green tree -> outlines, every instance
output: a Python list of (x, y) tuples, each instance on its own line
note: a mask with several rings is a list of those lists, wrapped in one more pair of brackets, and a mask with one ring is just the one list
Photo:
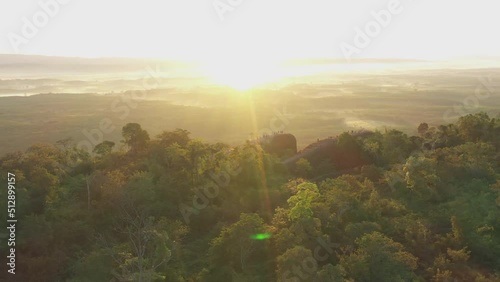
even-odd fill
[(297, 220), (303, 218), (309, 218), (313, 216), (313, 212), (311, 208), (311, 204), (313, 200), (314, 200), (319, 196), (319, 192), (318, 188), (316, 184), (306, 182), (301, 184), (297, 188), (297, 193), (289, 198), (287, 201), (290, 207), (289, 219), (293, 220)]
[(317, 270), (318, 266), (317, 262), (314, 258), (311, 250), (307, 249), (302, 246), (295, 246), (284, 253), (277, 257), (277, 269), (276, 271), (277, 281), (281, 282), (294, 281), (314, 281), (313, 279)]
[(124, 143), (130, 147), (131, 149), (135, 151), (145, 147), (145, 146), (150, 139), (147, 131), (141, 128), (141, 126), (137, 123), (127, 123), (122, 129), (122, 135), (124, 139)]
[(357, 248), (354, 253), (341, 256), (340, 261), (341, 265), (347, 270), (348, 276), (352, 278), (356, 281), (412, 281), (417, 278), (414, 271), (417, 267), (417, 258), (405, 250), (403, 245), (398, 243), (378, 232), (365, 235), (355, 241)]
[(460, 136), (466, 141), (476, 142), (480, 140), (487, 141), (491, 139), (491, 134), (494, 133), (494, 120), (491, 120), (487, 114), (483, 112), (479, 112), (481, 113), (467, 115), (459, 118), (457, 123), (457, 127), (459, 131)]
[(420, 136), (424, 137), (429, 128), (429, 125), (428, 124), (424, 122), (419, 125), (417, 130)]
[(313, 169), (309, 161), (303, 158), (300, 158), (295, 164), (295, 172), (297, 176), (302, 178), (306, 178), (310, 177), (313, 170)]
[(100, 156), (103, 156), (108, 154), (111, 153), (112, 150), (115, 145), (115, 143), (111, 141), (103, 141), (95, 146), (93, 150), (93, 152)]
[(181, 147), (185, 147), (188, 143), (190, 140), (190, 132), (186, 130), (177, 128), (173, 131), (163, 131), (162, 133), (158, 134), (156, 138), (157, 138), (159, 142), (163, 147), (167, 147), (176, 143)]
[(403, 171), (405, 172), (405, 177), (406, 183), (411, 190), (416, 192), (421, 197), (426, 200), (436, 200), (440, 199), (440, 179), (436, 172), (437, 170), (437, 164), (436, 160), (424, 157), (425, 156), (412, 156), (407, 159), (406, 163), (403, 167)]
[(211, 243), (209, 252), (214, 263), (214, 267), (225, 265), (230, 267), (237, 272), (244, 272), (248, 270), (251, 263), (262, 263), (262, 256), (260, 260), (248, 261), (254, 254), (259, 253), (265, 250), (267, 244), (266, 241), (260, 241), (252, 239), (252, 235), (263, 233), (267, 233), (262, 218), (256, 214), (249, 214), (241, 213), (239, 221), (223, 229), (218, 237), (215, 238)]

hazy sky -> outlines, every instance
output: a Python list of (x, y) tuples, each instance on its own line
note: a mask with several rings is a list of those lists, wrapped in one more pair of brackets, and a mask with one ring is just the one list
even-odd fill
[[(354, 45), (355, 27), (364, 29), (373, 18), (372, 12), (377, 12), (388, 7), (389, 0), (350, 1), (316, 0), (243, 0), (237, 5), (238, 0), (116, 0), (67, 0), (67, 4), (58, 4), (58, 8), (44, 25), (43, 10), (38, 3), (47, 3), (51, 0), (5, 0), (0, 2), (0, 53), (16, 53), (10, 41), (18, 40), (18, 52), (22, 54), (95, 57), (150, 57), (200, 59), (216, 61), (221, 58), (257, 58), (344, 57), (340, 47), (343, 41), (357, 48), (356, 58), (397, 58), (442, 59), (458, 56), (500, 56), (500, 40), (498, 36), (500, 0), (459, 1), (455, 0), (401, 0), (398, 14), (392, 14), (390, 22), (373, 37), (368, 45), (359, 48)], [(23, 16), (32, 23), (37, 14), (40, 27), (32, 39), (23, 36)], [(231, 11), (225, 12), (223, 21), (214, 8), (214, 3), (235, 3)]]

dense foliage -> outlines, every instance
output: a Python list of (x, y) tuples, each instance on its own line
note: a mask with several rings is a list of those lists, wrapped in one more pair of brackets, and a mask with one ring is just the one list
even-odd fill
[[(461, 117), (457, 123), (432, 127), (423, 123), (418, 128), (419, 136), (410, 137), (394, 129), (354, 138), (346, 133), (338, 139), (338, 146), (348, 152), (338, 156), (337, 164), (313, 166), (305, 158), (298, 161), (295, 170), (289, 172), (278, 157), (266, 153), (259, 145), (249, 142), (235, 148), (221, 143), (211, 144), (191, 138), (186, 130), (166, 131), (153, 138), (138, 124), (128, 124), (122, 129), (123, 144), (107, 141), (96, 145), (92, 155), (75, 148), (71, 140), (63, 140), (55, 144), (35, 144), (25, 151), (8, 154), (0, 159), (0, 183), (7, 183), (7, 172), (15, 173), (18, 217), (16, 281), (352, 281), (500, 281), (500, 120), (482, 113)], [(332, 178), (317, 177), (332, 172), (354, 154), (363, 157), (363, 165)], [(7, 202), (2, 200), (0, 209), (5, 212)], [(1, 252), (6, 253), (6, 244), (1, 244)], [(6, 214), (2, 212), (2, 221), (6, 222)], [(2, 199), (8, 198), (2, 188)]]

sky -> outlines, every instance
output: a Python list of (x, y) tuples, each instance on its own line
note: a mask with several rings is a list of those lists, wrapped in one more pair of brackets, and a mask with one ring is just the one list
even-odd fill
[[(444, 0), (385, 0), (355, 1), (309, 0), (305, 1), (289, 0), (258, 1), (254, 0), (105, 0), (8, 0), (0, 2), (0, 53), (10, 53), (86, 57), (138, 57), (220, 61), (229, 61), (233, 58), (257, 60), (300, 58), (346, 58), (346, 54), (353, 58), (387, 58), (442, 59), (465, 56), (500, 56), (500, 40), (496, 33), (500, 24), (499, 10), (500, 2), (493, 0), (460, 1)], [(379, 30), (372, 24), (373, 36), (368, 36), (368, 44), (355, 44), (356, 30), (366, 30), (375, 19), (374, 13), (384, 14), (383, 10), (390, 14), (390, 20), (378, 24)], [(36, 26), (37, 32), (27, 33), (31, 38), (22, 35), (28, 22)], [(397, 9), (389, 10), (389, 5), (396, 5)], [(45, 10), (40, 3), (46, 3)]]

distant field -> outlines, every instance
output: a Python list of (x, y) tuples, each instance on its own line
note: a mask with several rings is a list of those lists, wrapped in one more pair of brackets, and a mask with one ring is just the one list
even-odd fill
[[(362, 128), (374, 129), (395, 128), (413, 134), (420, 121), (435, 125), (451, 122), (460, 115), (484, 110), (494, 117), (500, 113), (500, 71), (496, 69), (479, 70), (448, 70), (418, 71), (402, 74), (378, 74), (343, 77), (332, 77), (332, 83), (322, 81), (293, 83), (273, 89), (254, 91), (243, 95), (224, 88), (160, 89), (148, 92), (146, 100), (130, 100), (130, 93), (102, 95), (80, 94), (52, 94), (23, 97), (0, 97), (0, 155), (25, 148), (36, 142), (51, 142), (70, 137), (77, 142), (88, 139), (82, 132), (98, 128), (102, 119), (109, 119), (115, 128), (113, 132), (103, 135), (106, 140), (119, 141), (122, 126), (129, 122), (138, 122), (154, 136), (163, 130), (182, 128), (189, 130), (194, 137), (234, 144), (242, 143), (252, 135), (278, 129), (296, 135), (300, 148), (320, 138), (336, 135), (344, 131)], [(485, 87), (483, 80), (489, 81)]]

